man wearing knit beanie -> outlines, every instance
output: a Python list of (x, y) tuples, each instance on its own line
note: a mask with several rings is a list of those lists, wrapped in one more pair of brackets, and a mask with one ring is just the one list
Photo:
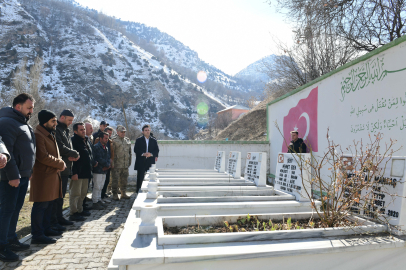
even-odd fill
[(56, 242), (56, 240), (47, 236), (57, 236), (63, 233), (51, 229), (51, 218), (54, 201), (58, 198), (62, 197), (62, 188), (60, 172), (66, 169), (65, 162), (61, 159), (55, 137), (55, 133), (57, 122), (56, 115), (52, 112), (47, 110), (43, 110), (38, 113), (39, 125), (35, 128), (36, 146), (36, 159), (31, 180), (30, 193), (30, 201), (34, 202), (31, 215), (31, 224), (32, 244), (51, 244)]

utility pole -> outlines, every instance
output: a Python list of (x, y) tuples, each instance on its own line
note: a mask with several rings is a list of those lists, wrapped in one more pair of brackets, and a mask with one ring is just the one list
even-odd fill
[(128, 127), (127, 118), (126, 120), (126, 115), (124, 107), (124, 104), (122, 100), (122, 108), (125, 120), (126, 127), (127, 131), (129, 131)]

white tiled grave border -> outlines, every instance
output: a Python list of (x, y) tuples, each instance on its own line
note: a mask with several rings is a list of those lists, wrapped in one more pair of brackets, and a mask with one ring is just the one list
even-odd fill
[[(276, 194), (279, 195), (289, 195), (281, 192), (279, 193), (272, 189), (268, 189), (248, 190), (243, 189), (241, 190), (224, 190), (196, 191), (160, 191), (159, 194), (166, 198), (187, 197), (205, 197), (228, 196), (233, 197), (238, 196), (272, 196)], [(296, 196), (290, 195), (293, 200)]]
[(231, 191), (196, 191), (188, 191), (160, 192), (157, 201), (159, 203), (202, 203), (225, 202), (244, 202), (267, 201), (280, 201), (295, 200), (295, 196), (279, 191), (273, 190), (271, 187), (270, 189), (250, 191), (249, 190)]
[[(268, 231), (217, 233), (187, 234), (169, 235), (165, 235), (163, 226), (164, 222), (169, 227), (194, 225), (195, 226), (202, 226), (217, 225), (224, 226), (222, 222), (237, 223), (238, 218), (247, 216), (241, 215), (230, 215), (226, 216), (220, 215), (214, 215), (208, 216), (203, 216), (163, 217), (158, 217), (156, 223), (158, 231), (158, 245), (172, 245), (195, 244), (215, 243), (236, 242), (262, 241), (291, 239), (329, 237), (381, 233), (387, 231), (387, 226), (369, 221), (355, 216), (349, 216), (347, 220), (358, 221), (362, 226), (350, 227), (319, 228), (313, 229), (302, 229), (288, 230)], [(316, 220), (318, 219), (316, 212), (303, 212), (301, 213), (287, 213), (256, 215), (259, 220), (270, 220), (278, 221), (284, 219), (292, 218), (292, 220), (303, 219), (308, 219), (311, 217)]]

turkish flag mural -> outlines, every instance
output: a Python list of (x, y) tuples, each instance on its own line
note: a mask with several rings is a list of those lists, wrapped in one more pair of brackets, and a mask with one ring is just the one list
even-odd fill
[[(300, 100), (296, 106), (290, 109), (288, 115), (284, 117), (283, 124), (283, 133), (284, 137), (288, 144), (290, 143), (290, 132), (295, 130), (299, 132), (299, 138), (303, 138), (308, 147), (307, 149), (312, 148), (312, 151), (317, 152), (318, 150), (318, 135), (317, 126), (318, 97), (318, 86), (317, 88), (312, 89), (308, 97)], [(282, 151), (283, 152), (287, 153), (288, 149), (286, 143), (283, 140)]]

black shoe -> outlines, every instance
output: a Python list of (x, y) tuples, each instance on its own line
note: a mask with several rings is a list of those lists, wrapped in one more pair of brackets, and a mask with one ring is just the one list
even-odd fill
[(52, 229), (49, 229), (44, 232), (45, 236), (59, 236), (63, 234), (61, 231), (57, 231)]
[(13, 238), (15, 239), (9, 241), (9, 245), (8, 246), (10, 250), (15, 251), (21, 251), (29, 249), (30, 245), (21, 243), (17, 238)]
[(58, 223), (51, 226), (52, 231), (53, 230), (58, 231), (66, 231), (66, 227), (63, 226)]
[(87, 197), (85, 197), (85, 201), (91, 201), (93, 200)]
[(37, 238), (32, 238), (31, 243), (32, 244), (51, 244), (56, 243), (57, 240), (46, 236), (42, 236)]
[(0, 260), (4, 262), (14, 262), (19, 260), (19, 256), (13, 252), (12, 252), (8, 246), (4, 245), (3, 245), (1, 246), (0, 247)]
[(73, 225), (74, 223), (62, 217), (63, 218), (58, 218), (58, 222), (59, 224), (64, 226)]
[(76, 213), (72, 215), (70, 215), (69, 220), (74, 221), (85, 221), (85, 218), (77, 213)]
[(94, 203), (93, 205), (93, 209), (98, 210), (104, 210), (105, 208), (102, 204), (101, 202), (97, 202), (99, 203)]
[(83, 205), (83, 209), (84, 211), (88, 210), (92, 210), (93, 208), (92, 207), (85, 204)]
[(82, 212), (78, 213), (80, 216), (89, 216), (92, 214), (88, 211), (83, 210)]

